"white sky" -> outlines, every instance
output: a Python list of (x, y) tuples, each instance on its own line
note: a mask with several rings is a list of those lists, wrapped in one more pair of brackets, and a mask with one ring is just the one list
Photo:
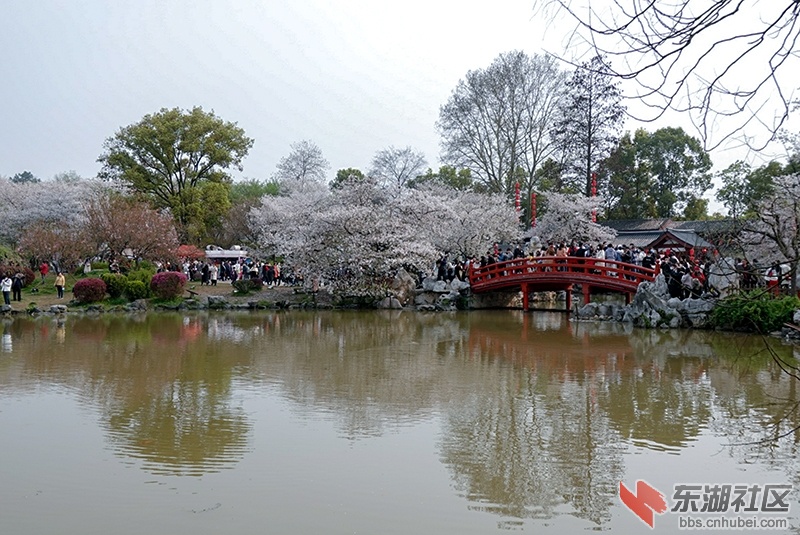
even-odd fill
[[(469, 69), (486, 68), (499, 53), (521, 48), (530, 54), (562, 48), (560, 33), (533, 15), (532, 0), (457, 1), (445, 0), (409, 0), (394, 3), (371, 0), (142, 0), (123, 2), (108, 0), (37, 0), (29, 2), (4, 2), (0, 14), (0, 175), (9, 176), (27, 169), (43, 179), (71, 169), (88, 178), (96, 175), (103, 142), (120, 128), (162, 108), (201, 106), (242, 127), (255, 142), (239, 177), (267, 179), (293, 143), (307, 138), (317, 144), (331, 164), (331, 179), (339, 168), (356, 167), (366, 171), (375, 152), (391, 145), (421, 150), (435, 169), (439, 164), (439, 138), (435, 128), (439, 108)], [(721, 155), (726, 164), (734, 157)]]

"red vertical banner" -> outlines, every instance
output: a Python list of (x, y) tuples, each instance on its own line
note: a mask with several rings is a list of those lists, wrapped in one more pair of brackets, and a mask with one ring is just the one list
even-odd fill
[(536, 224), (537, 210), (536, 202), (537, 200), (537, 195), (534, 191), (531, 195), (531, 228), (535, 228)]
[[(596, 197), (597, 191), (597, 174), (593, 172), (591, 175), (591, 197)], [(596, 222), (596, 209), (593, 209), (591, 216), (592, 222)]]

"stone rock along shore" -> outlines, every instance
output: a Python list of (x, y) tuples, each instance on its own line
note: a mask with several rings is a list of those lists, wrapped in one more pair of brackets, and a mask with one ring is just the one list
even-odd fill
[(708, 326), (708, 317), (719, 299), (708, 297), (682, 299), (670, 297), (665, 278), (660, 273), (654, 281), (641, 283), (630, 304), (624, 305), (601, 303), (588, 303), (577, 309), (575, 319), (601, 319), (632, 323), (634, 326), (648, 328), (704, 328)]

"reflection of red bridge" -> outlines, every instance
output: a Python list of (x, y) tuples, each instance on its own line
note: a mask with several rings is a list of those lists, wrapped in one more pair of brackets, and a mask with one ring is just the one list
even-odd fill
[(657, 274), (656, 270), (617, 261), (575, 257), (537, 257), (505, 261), (470, 270), (469, 276), (472, 292), (481, 293), (519, 288), (523, 295), (523, 309), (529, 310), (529, 292), (536, 292), (565, 290), (567, 298), (567, 310), (571, 310), (571, 293), (575, 284), (581, 285), (585, 304), (590, 302), (590, 294), (597, 290), (619, 292), (625, 294), (627, 304), (642, 281), (653, 281)]

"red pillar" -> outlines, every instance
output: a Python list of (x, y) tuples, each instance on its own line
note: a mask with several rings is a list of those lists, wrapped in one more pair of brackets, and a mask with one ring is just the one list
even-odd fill
[(569, 285), (566, 290), (566, 309), (568, 313), (571, 312), (572, 304), (572, 294), (573, 286)]
[(584, 283), (582, 287), (584, 304), (586, 304), (590, 303), (590, 285)]
[(529, 312), (529, 297), (528, 284), (526, 283), (522, 283), (521, 288), (523, 296), (523, 310), (527, 312), (528, 310)]

